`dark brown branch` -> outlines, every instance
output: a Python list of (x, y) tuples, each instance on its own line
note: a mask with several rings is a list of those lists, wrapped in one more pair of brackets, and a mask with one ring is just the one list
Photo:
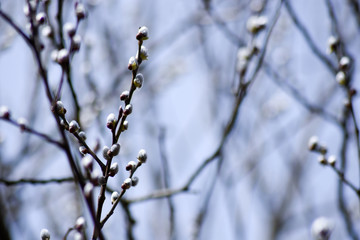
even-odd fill
[(72, 183), (74, 182), (74, 178), (72, 177), (67, 177), (65, 178), (54, 178), (42, 180), (38, 179), (26, 179), (24, 178), (16, 180), (12, 180), (0, 179), (0, 183), (4, 184), (8, 186), (18, 185), (25, 184), (31, 184), (36, 185), (41, 184), (60, 183), (70, 182)]

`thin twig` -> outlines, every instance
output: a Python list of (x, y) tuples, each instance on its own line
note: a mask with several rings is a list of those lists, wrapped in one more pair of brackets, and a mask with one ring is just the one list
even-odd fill
[(335, 74), (337, 71), (337, 69), (333, 64), (327, 57), (327, 56), (322, 53), (316, 45), (305, 26), (303, 24), (296, 15), (295, 12), (292, 7), (289, 0), (285, 0), (285, 6), (287, 10), (295, 25), (304, 37), (307, 43), (316, 56), (320, 59), (322, 63), (324, 63), (331, 72)]
[(21, 131), (27, 132), (41, 138), (47, 142), (51, 143), (62, 149), (64, 149), (64, 145), (60, 142), (54, 139), (47, 135), (36, 130), (31, 128), (31, 127), (24, 125), (26, 126), (21, 125), (16, 121), (12, 119), (8, 118), (0, 117), (0, 119), (5, 121), (21, 129)]
[(11, 180), (1, 179), (0, 177), (0, 183), (4, 184), (8, 186), (18, 185), (23, 184), (32, 184), (36, 185), (41, 184), (60, 183), (69, 182), (74, 182), (74, 178), (72, 177), (67, 177), (65, 178), (54, 178), (41, 180), (39, 179), (27, 179), (23, 178), (16, 180)]

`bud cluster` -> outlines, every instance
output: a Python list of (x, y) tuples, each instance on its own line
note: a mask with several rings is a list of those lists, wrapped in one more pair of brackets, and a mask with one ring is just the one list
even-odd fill
[(318, 162), (323, 165), (331, 164), (329, 165), (334, 166), (335, 166), (336, 162), (336, 156), (332, 155), (327, 158), (326, 155), (327, 151), (327, 147), (323, 144), (320, 144), (317, 136), (311, 136), (308, 142), (308, 149), (311, 151), (316, 152), (320, 154), (318, 158)]

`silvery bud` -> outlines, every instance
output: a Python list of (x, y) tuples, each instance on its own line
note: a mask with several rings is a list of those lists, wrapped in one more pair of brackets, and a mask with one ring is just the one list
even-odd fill
[(316, 150), (318, 146), (319, 142), (318, 138), (317, 136), (313, 136), (309, 139), (308, 146), (309, 150), (312, 151)]
[(120, 144), (118, 143), (114, 144), (110, 147), (109, 153), (108, 151), (108, 155), (113, 157), (114, 156), (118, 155), (120, 151)]
[(339, 71), (336, 75), (336, 81), (341, 85), (345, 85), (346, 83), (346, 76), (344, 72), (343, 71)]
[(131, 185), (132, 180), (130, 178), (126, 178), (128, 179), (125, 179), (121, 187), (121, 188), (125, 190), (130, 188), (132, 184)]
[(132, 56), (129, 60), (128, 67), (129, 70), (136, 70), (138, 67), (138, 63), (136, 59), (134, 59), (136, 58)]
[(132, 177), (131, 181), (132, 180), (131, 182), (133, 187), (134, 187), (138, 184), (139, 180), (139, 178), (135, 176), (136, 177)]
[(0, 117), (7, 119), (9, 119), (11, 114), (10, 113), (10, 112), (7, 106), (0, 106)]
[(133, 161), (129, 161), (131, 162), (127, 162), (129, 163), (127, 164), (125, 169), (128, 171), (134, 171), (136, 167), (136, 163)]
[(350, 58), (346, 56), (345, 56), (341, 57), (341, 58), (339, 62), (339, 65), (340, 69), (345, 70), (347, 70), (349, 68), (350, 64)]
[(86, 14), (84, 4), (77, 2), (76, 1), (75, 7), (75, 11), (78, 21), (84, 18), (85, 18)]
[(69, 132), (72, 133), (77, 132), (80, 128), (79, 123), (78, 125), (77, 121), (73, 120), (69, 123)]
[(40, 233), (40, 236), (41, 240), (50, 240), (50, 232), (46, 229), (42, 229)]
[(38, 24), (40, 25), (45, 23), (46, 17), (45, 13), (43, 12), (41, 12), (36, 15), (36, 20), (37, 24)]
[(115, 127), (117, 120), (114, 113), (110, 113), (107, 118), (107, 122), (106, 124), (107, 128), (112, 129)]
[(84, 131), (80, 131), (79, 134), (78, 134), (81, 139), (85, 141), (87, 137), (86, 138), (86, 133)]
[(58, 115), (63, 116), (65, 115), (67, 111), (64, 106), (62, 102), (61, 101), (57, 101), (54, 107), (56, 109), (54, 109)]
[(324, 217), (319, 217), (321, 218), (317, 218), (312, 224), (311, 231), (314, 238), (314, 239), (319, 240), (329, 240), (330, 238), (330, 236), (334, 227), (334, 225), (332, 221)]
[(134, 84), (137, 88), (141, 88), (143, 83), (144, 79), (143, 75), (140, 73), (138, 73), (134, 79)]
[(92, 156), (88, 155), (84, 157), (83, 157), (81, 161), (81, 163), (84, 168), (88, 170), (91, 170), (93, 165), (93, 160)]
[(74, 24), (70, 22), (68, 22), (64, 24), (63, 29), (66, 34), (71, 38), (75, 35), (76, 31), (76, 28)]
[(56, 58), (56, 62), (57, 62), (61, 65), (68, 63), (69, 59), (69, 54), (68, 50), (64, 48), (64, 49), (59, 50), (57, 53)]
[(114, 162), (116, 163), (112, 163), (110, 167), (109, 174), (109, 176), (113, 177), (118, 173), (119, 169), (118, 163)]
[(328, 40), (328, 46), (327, 53), (330, 54), (336, 51), (337, 47), (339, 43), (339, 39), (338, 38), (334, 36), (330, 36)]
[(330, 157), (329, 155), (328, 162), (331, 166), (335, 166), (336, 162), (336, 156), (332, 155)]
[(140, 51), (140, 55), (139, 55), (141, 60), (148, 60), (148, 55), (149, 57), (148, 50), (145, 46), (141, 46)]
[(80, 49), (81, 41), (81, 36), (76, 34), (76, 35), (73, 36), (71, 40), (71, 50), (74, 51), (78, 51)]
[(140, 27), (136, 36), (136, 39), (140, 41), (147, 40), (149, 37), (148, 28), (145, 26), (141, 26), (143, 27)]
[(111, 196), (111, 202), (113, 205), (120, 196), (118, 192), (114, 191)]
[(81, 146), (80, 145), (79, 150), (82, 154), (87, 154), (88, 152), (86, 148), (87, 147)]
[(91, 196), (92, 192), (92, 191), (94, 187), (92, 183), (89, 182), (85, 184), (84, 188), (84, 192), (85, 196), (89, 198)]
[(141, 149), (138, 154), (137, 159), (140, 161), (138, 162), (145, 163), (147, 159), (147, 155), (146, 150), (142, 149)]
[(81, 231), (83, 228), (84, 230), (85, 222), (85, 218), (81, 216), (82, 217), (79, 217), (76, 221), (75, 226), (76, 230)]
[(123, 123), (122, 127), (121, 125), (121, 130), (122, 132), (127, 130), (128, 128), (128, 122), (126, 119)]
[(267, 17), (263, 16), (251, 16), (248, 20), (246, 24), (247, 29), (250, 33), (254, 34), (258, 33), (258, 32), (266, 27), (267, 23), (268, 22)]
[(41, 34), (45, 37), (49, 38), (51, 37), (53, 33), (51, 27), (48, 25), (45, 26), (44, 25), (41, 31)]
[(108, 160), (112, 159), (111, 158), (108, 153), (109, 153), (109, 149), (110, 151), (109, 147), (105, 146), (103, 148), (103, 153), (102, 151), (104, 159)]
[(124, 115), (127, 116), (131, 114), (132, 112), (132, 104), (127, 104), (125, 107), (124, 111)]
[(26, 128), (28, 124), (27, 120), (24, 118), (21, 118), (17, 119), (17, 122), (19, 126), (21, 131), (24, 131)]
[(129, 91), (125, 91), (121, 93), (120, 98), (121, 101), (126, 101), (129, 97)]
[(327, 160), (325, 156), (326, 155), (320, 155), (318, 158), (318, 162), (323, 165), (326, 165), (327, 164)]

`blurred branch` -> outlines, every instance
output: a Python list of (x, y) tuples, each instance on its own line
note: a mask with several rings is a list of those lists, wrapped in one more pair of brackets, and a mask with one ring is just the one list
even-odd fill
[(321, 52), (314, 42), (305, 26), (301, 23), (299, 19), (296, 15), (291, 5), (289, 0), (285, 0), (285, 6), (289, 14), (295, 25), (301, 33), (305, 39), (307, 43), (316, 56), (324, 63), (331, 72), (335, 74), (337, 71), (337, 69), (333, 64), (327, 57), (327, 56), (322, 53)]
[(8, 118), (0, 117), (0, 120), (3, 120), (17, 127), (22, 131), (24, 131), (39, 137), (46, 141), (55, 145), (62, 149), (64, 149), (64, 147), (63, 143), (60, 142), (51, 138), (51, 137), (43, 133), (38, 132), (38, 131), (33, 129), (28, 126), (20, 124), (16, 121), (12, 119)]
[(358, 0), (348, 0), (349, 6), (352, 11), (353, 9), (353, 13), (356, 19), (358, 26), (359, 30), (360, 28), (360, 2), (359, 4)]
[(337, 172), (339, 176), (337, 198), (338, 196), (338, 203), (340, 211), (344, 219), (345, 225), (349, 236), (354, 240), (358, 240), (359, 238), (356, 232), (349, 212), (347, 209), (345, 201), (344, 190), (344, 179), (345, 179), (344, 175), (346, 168), (347, 158), (347, 154), (346, 154), (349, 142), (349, 135), (347, 127), (347, 118), (348, 120), (350, 114), (350, 110), (348, 108), (344, 107), (344, 118), (342, 122), (342, 137), (343, 137), (341, 146), (340, 155), (340, 169), (339, 173)]
[(0, 16), (15, 30), (25, 41), (28, 45), (32, 45), (32, 41), (31, 40), (20, 28), (17, 24), (15, 24), (13, 20), (4, 12), (3, 12), (0, 7)]
[(318, 115), (324, 119), (330, 122), (335, 124), (336, 126), (340, 126), (341, 122), (336, 117), (329, 113), (323, 108), (319, 106), (317, 106), (311, 103), (294, 87), (287, 81), (282, 78), (274, 69), (269, 63), (265, 62), (264, 67), (266, 72), (270, 77), (270, 79), (274, 81), (277, 85), (278, 86), (283, 89), (287, 92), (296, 100), (306, 108), (309, 112), (314, 113)]
[(160, 199), (165, 198), (176, 195), (180, 193), (188, 192), (193, 193), (195, 192), (189, 190), (188, 188), (182, 187), (181, 188), (171, 189), (166, 189), (154, 191), (153, 193), (148, 194), (141, 197), (134, 198), (130, 199), (123, 199), (122, 201), (126, 202), (127, 203), (138, 203), (150, 200)]
[(195, 240), (200, 238), (200, 233), (204, 223), (205, 219), (206, 216), (209, 209), (210, 200), (213, 193), (215, 189), (215, 186), (221, 170), (221, 168), (223, 161), (223, 157), (221, 156), (220, 155), (216, 170), (216, 172), (213, 177), (209, 185), (209, 187), (206, 193), (205, 192), (205, 197), (204, 201), (201, 206), (200, 210), (197, 215), (195, 219), (193, 234), (193, 239)]
[(242, 102), (247, 94), (249, 86), (255, 81), (257, 74), (261, 68), (266, 51), (268, 42), (273, 29), (280, 15), (281, 5), (282, 7), (283, 0), (280, 0), (278, 5), (274, 16), (271, 21), (270, 26), (266, 34), (264, 43), (259, 56), (253, 73), (247, 82), (243, 84), (241, 84), (242, 81), (240, 80), (239, 88), (235, 97), (235, 100), (230, 117), (224, 129), (221, 140), (216, 150), (206, 159), (203, 162), (194, 172), (186, 183), (184, 187), (186, 189), (190, 187), (193, 182), (206, 166), (214, 160), (220, 156), (222, 149), (232, 130), (235, 124), (238, 114), (240, 106)]
[[(161, 162), (164, 185), (164, 186), (167, 190), (170, 186), (170, 174), (169, 169), (167, 156), (165, 152), (166, 147), (165, 146), (165, 129), (161, 127), (159, 137), (159, 144), (160, 158)], [(168, 196), (167, 199), (170, 215), (170, 235), (169, 239), (171, 239), (173, 236), (175, 228), (175, 209), (174, 204), (171, 198), (171, 196)]]
[(32, 184), (36, 185), (40, 184), (59, 183), (70, 182), (74, 182), (74, 178), (72, 177), (67, 177), (65, 178), (53, 178), (44, 180), (34, 179), (27, 179), (23, 178), (18, 180), (11, 180), (1, 179), (0, 177), (0, 183), (4, 184), (8, 186), (18, 185), (23, 184)]

